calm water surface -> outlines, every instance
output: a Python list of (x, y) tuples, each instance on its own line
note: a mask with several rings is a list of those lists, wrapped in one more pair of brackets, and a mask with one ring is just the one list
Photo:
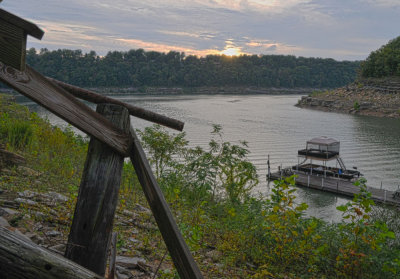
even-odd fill
[[(271, 167), (273, 171), (280, 165), (287, 166), (297, 164), (297, 150), (305, 147), (305, 141), (313, 137), (324, 136), (336, 138), (341, 142), (341, 155), (348, 169), (356, 165), (368, 180), (368, 185), (372, 187), (381, 187), (381, 182), (384, 189), (396, 190), (400, 182), (400, 120), (332, 113), (302, 109), (293, 106), (301, 96), (263, 95), (246, 95), (242, 96), (230, 95), (161, 96), (113, 95), (113, 97), (183, 121), (185, 122), (185, 131), (191, 146), (199, 145), (206, 148), (211, 136), (212, 124), (220, 124), (223, 128), (224, 140), (234, 143), (244, 140), (248, 142), (250, 151), (249, 158), (257, 167), (261, 183), (255, 190), (264, 194), (268, 194), (270, 189), (265, 180), (267, 156), (270, 155)], [(299, 201), (306, 201), (310, 206), (308, 214), (334, 221), (340, 219), (340, 213), (335, 210), (336, 206), (348, 200), (316, 191), (298, 189)], [(62, 126), (67, 124), (61, 120), (40, 107), (29, 102), (25, 102), (42, 116), (47, 116), (52, 123)], [(142, 128), (152, 124), (136, 118), (131, 118), (135, 128)]]

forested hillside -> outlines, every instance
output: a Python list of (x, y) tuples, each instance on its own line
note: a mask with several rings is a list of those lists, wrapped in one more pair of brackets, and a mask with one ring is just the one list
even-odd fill
[(366, 78), (374, 78), (391, 77), (395, 76), (400, 77), (400, 36), (399, 36), (377, 50), (372, 52), (368, 57), (365, 62), (362, 63), (361, 70), (361, 77)]
[(211, 86), (249, 86), (294, 88), (298, 87), (331, 88), (346, 85), (355, 79), (360, 63), (347, 61), (339, 62), (332, 59), (312, 58), (278, 55), (243, 55), (235, 57), (211, 55), (205, 57), (187, 56), (183, 53), (171, 51), (167, 53), (163, 53), (139, 49), (126, 52), (111, 51), (104, 57), (99, 56), (93, 51), (83, 54), (81, 50), (62, 50), (50, 51), (46, 49), (36, 50), (32, 47), (27, 53), (27, 63), (46, 75), (73, 84), (84, 87), (114, 87), (173, 86), (188, 87)]

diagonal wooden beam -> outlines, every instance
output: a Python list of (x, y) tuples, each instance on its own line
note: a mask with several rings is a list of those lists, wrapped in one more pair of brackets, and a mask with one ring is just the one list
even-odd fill
[(104, 117), (97, 113), (60, 87), (52, 82), (32, 68), (27, 65), (25, 71), (19, 71), (0, 62), (0, 80), (16, 90), (26, 96), (84, 132), (94, 137), (100, 141), (106, 144), (122, 155), (127, 156), (130, 146), (130, 137), (115, 127)]
[(147, 200), (150, 206), (161, 233), (176, 268), (181, 279), (199, 279), (203, 278), (201, 273), (183, 238), (160, 188), (154, 176), (138, 138), (131, 127), (131, 133), (133, 141), (131, 150), (130, 151), (130, 157), (136, 173), (141, 184)]
[(68, 84), (48, 77), (47, 78), (61, 87), (76, 97), (84, 100), (98, 104), (101, 103), (106, 103), (120, 105), (126, 107), (131, 115), (140, 118), (181, 131), (183, 131), (184, 123), (180, 121), (157, 113), (129, 104), (123, 102), (119, 100), (98, 94), (92, 91)]
[(44, 279), (106, 279), (98, 275), (73, 262), (34, 243), (25, 239), (18, 235), (0, 226), (0, 278), (16, 278), (35, 279), (39, 278)]

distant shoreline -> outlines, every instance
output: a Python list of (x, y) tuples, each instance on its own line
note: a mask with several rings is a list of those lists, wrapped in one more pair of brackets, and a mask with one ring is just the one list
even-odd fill
[[(118, 94), (152, 95), (205, 95), (228, 94), (249, 95), (253, 94), (268, 95), (293, 95), (310, 94), (311, 92), (325, 90), (320, 88), (297, 88), (255, 87), (225, 86), (219, 87), (120, 87), (122, 88), (114, 87), (100, 87), (84, 88), (100, 94), (105, 94), (109, 95)], [(0, 90), (1, 92), (14, 94), (15, 93), (12, 89), (4, 88)]]

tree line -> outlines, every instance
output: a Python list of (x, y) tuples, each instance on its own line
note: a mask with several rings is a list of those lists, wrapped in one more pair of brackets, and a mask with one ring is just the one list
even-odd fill
[(400, 77), (400, 36), (390, 41), (377, 50), (372, 52), (368, 57), (361, 65), (361, 69), (360, 73), (362, 77), (368, 78), (369, 77), (378, 78), (387, 77), (391, 77), (395, 76)]
[(52, 51), (45, 49), (37, 50), (32, 48), (27, 51), (27, 63), (43, 74), (65, 82), (84, 87), (137, 87), (150, 86), (159, 87), (234, 86), (276, 87), (291, 88), (301, 87), (322, 88), (332, 88), (345, 85), (355, 80), (360, 65), (360, 61), (337, 61), (333, 59), (297, 57), (290, 55), (242, 55), (238, 56), (210, 55), (203, 57), (199, 57), (174, 51), (164, 53), (140, 49), (125, 51), (110, 51), (105, 56), (101, 56), (92, 51), (84, 53), (80, 50), (61, 49)]

